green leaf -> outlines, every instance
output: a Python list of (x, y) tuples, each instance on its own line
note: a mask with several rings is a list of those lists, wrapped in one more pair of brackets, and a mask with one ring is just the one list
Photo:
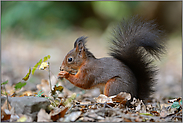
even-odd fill
[(62, 92), (63, 90), (63, 86), (54, 86), (54, 90), (57, 91), (58, 91)]
[(67, 98), (65, 102), (62, 104), (69, 107), (70, 103), (76, 98), (76, 93), (74, 93), (70, 96), (72, 97)]
[(49, 68), (49, 63), (47, 62), (42, 62), (39, 68), (39, 70), (45, 70), (48, 66)]
[(37, 64), (37, 66), (41, 65), (42, 61), (42, 59), (40, 59), (40, 60)]
[(45, 55), (43, 62), (48, 61), (46, 60), (50, 59), (50, 55), (46, 56)]
[(22, 87), (26, 85), (26, 82), (20, 82), (18, 83), (14, 86), (15, 90), (21, 89)]
[[(173, 102), (172, 106), (170, 107), (175, 108), (179, 108), (180, 107), (179, 102)], [(181, 106), (182, 104), (182, 99), (180, 102)]]
[(8, 83), (8, 80), (2, 83), (0, 84), (3, 85), (4, 85)]
[(41, 96), (44, 92), (41, 90), (40, 90), (36, 96), (41, 97)]
[(44, 97), (47, 99), (52, 99), (49, 97)]
[(148, 113), (139, 113), (139, 115), (143, 115), (150, 116), (154, 116), (152, 114)]
[(38, 66), (41, 65), (42, 61), (42, 59), (40, 59), (40, 61), (33, 67), (32, 71), (32, 75), (34, 75), (34, 73)]
[(31, 72), (31, 68), (29, 68), (29, 72), (27, 74), (23, 79), (25, 81), (27, 81), (29, 79)]
[(62, 87), (64, 86), (57, 86), (55, 85), (53, 89), (52, 91), (51, 89), (51, 92), (52, 96), (56, 94), (56, 91), (62, 92), (64, 88)]

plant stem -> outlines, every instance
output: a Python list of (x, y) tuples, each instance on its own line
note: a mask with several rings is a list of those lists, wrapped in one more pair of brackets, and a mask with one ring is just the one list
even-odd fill
[(50, 92), (52, 90), (51, 86), (52, 87), (51, 83), (50, 70), (50, 63), (48, 61), (48, 73), (50, 86)]
[(10, 110), (9, 107), (8, 103), (9, 105), (8, 95), (6, 89), (6, 87), (4, 85), (5, 92), (7, 99), (7, 106), (8, 110)]

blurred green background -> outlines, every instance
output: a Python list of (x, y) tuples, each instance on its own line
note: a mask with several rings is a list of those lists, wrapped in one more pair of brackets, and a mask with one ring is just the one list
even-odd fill
[[(182, 55), (181, 43), (182, 39), (182, 1), (174, 1), (160, 2), (156, 1), (152, 2), (148, 1), (143, 2), (135, 1), (136, 2), (131, 1), (127, 2), (123, 1), (103, 1), (81, 2), (48, 1), (1, 1), (1, 76), (3, 81), (9, 80), (10, 84), (18, 83), (26, 74), (29, 68), (35, 65), (43, 56), (52, 55), (50, 60), (51, 66), (52, 76), (56, 77), (59, 71), (59, 68), (67, 52), (73, 48), (73, 44), (77, 37), (84, 35), (89, 36), (87, 46), (96, 57), (104, 57), (109, 55), (107, 54), (108, 48), (108, 41), (110, 37), (109, 33), (112, 27), (123, 18), (127, 18), (137, 14), (144, 17), (146, 19), (155, 19), (157, 24), (166, 31), (167, 39), (167, 48), (168, 52), (159, 63), (157, 60), (157, 64), (160, 68), (159, 81), (156, 89), (159, 95), (168, 96), (177, 96), (181, 95)], [(34, 76), (31, 76), (26, 87), (27, 90), (34, 90), (37, 84), (41, 83), (41, 79), (48, 79), (47, 71), (36, 71)], [(75, 87), (68, 82), (67, 81), (68, 86), (67, 87), (71, 89)]]
[(84, 2), (63, 2), (57, 1), (59, 2), (45, 1), (1, 1), (1, 10), (2, 16), (1, 21), (2, 29), (2, 33), (5, 33), (9, 31), (14, 31), (18, 34), (22, 33), (23, 35), (33, 39), (38, 38), (43, 38), (45, 39), (54, 37), (58, 34), (57, 30), (66, 30), (74, 28), (72, 27), (77, 27), (87, 29), (94, 29), (105, 30), (110, 23), (116, 21), (120, 21), (124, 17), (128, 17), (136, 14), (141, 15), (148, 19), (157, 19), (158, 24), (161, 25), (170, 33), (175, 32), (179, 33), (181, 29), (181, 6), (182, 6), (181, 2), (134, 2), (112, 1), (106, 1)]

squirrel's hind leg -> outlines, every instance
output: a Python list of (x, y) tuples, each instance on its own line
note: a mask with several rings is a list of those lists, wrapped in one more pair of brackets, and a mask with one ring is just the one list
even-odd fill
[(133, 96), (136, 96), (134, 95), (136, 91), (137, 90), (129, 90), (129, 89), (134, 87), (129, 87), (129, 85), (124, 83), (122, 79), (118, 77), (114, 77), (109, 80), (107, 82), (104, 89), (104, 95), (109, 96), (111, 96), (119, 94), (121, 92), (125, 92), (129, 93)]

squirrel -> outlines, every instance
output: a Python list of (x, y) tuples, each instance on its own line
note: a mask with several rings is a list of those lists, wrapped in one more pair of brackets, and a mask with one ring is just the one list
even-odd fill
[(148, 99), (150, 95), (154, 92), (153, 87), (156, 81), (155, 76), (158, 70), (156, 66), (152, 62), (158, 59), (160, 60), (160, 56), (165, 53), (164, 31), (160, 30), (153, 20), (145, 20), (138, 16), (132, 16), (129, 20), (123, 19), (114, 29), (112, 35), (111, 43), (109, 53), (113, 57), (96, 58), (86, 47), (86, 41), (87, 37), (83, 36), (77, 38), (74, 44), (74, 48), (68, 52), (63, 61), (58, 74), (58, 78), (65, 78), (73, 84), (78, 87), (85, 89), (90, 89), (96, 87), (100, 85), (104, 86), (104, 95), (108, 96), (112, 96), (117, 94), (121, 92), (126, 92), (130, 93), (132, 97), (135, 97), (143, 100)]

